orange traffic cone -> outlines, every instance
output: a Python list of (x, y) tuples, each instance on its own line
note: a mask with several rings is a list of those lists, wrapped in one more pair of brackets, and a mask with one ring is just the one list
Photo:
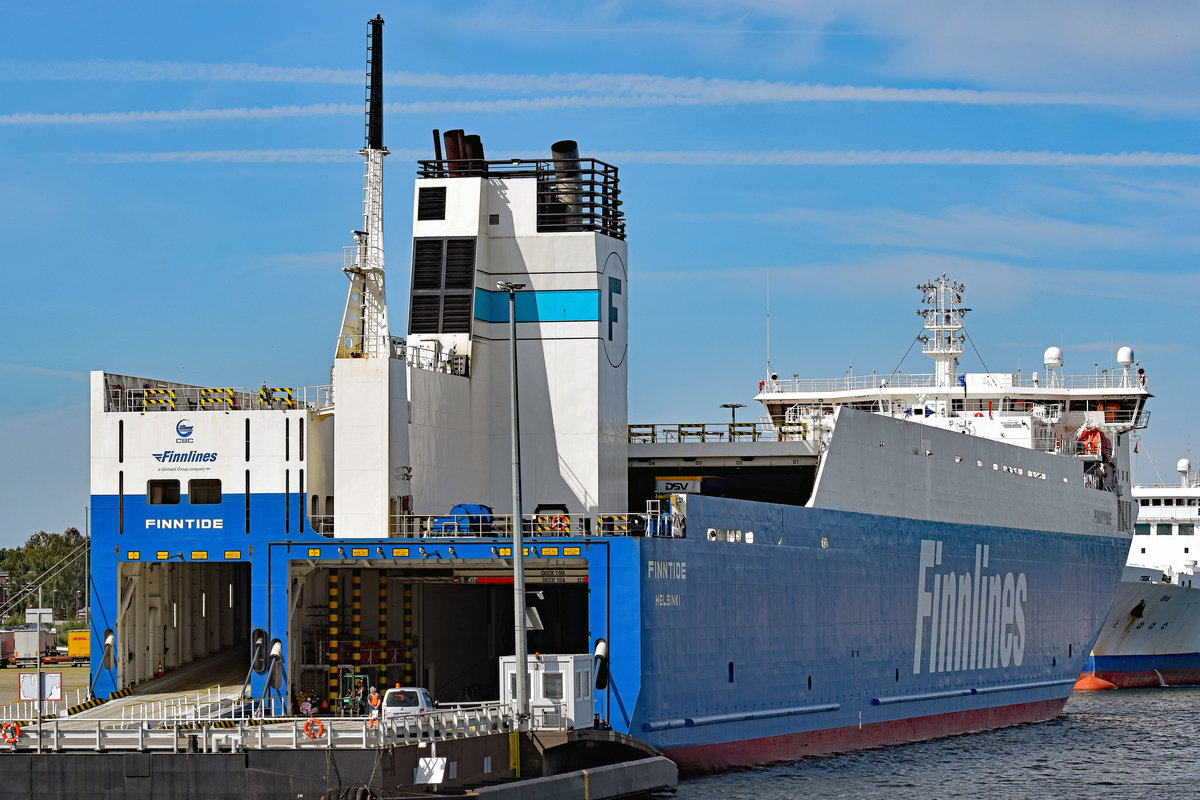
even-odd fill
[(163, 675), (163, 668), (161, 660), (158, 663), (157, 672), (157, 676), (160, 677)]

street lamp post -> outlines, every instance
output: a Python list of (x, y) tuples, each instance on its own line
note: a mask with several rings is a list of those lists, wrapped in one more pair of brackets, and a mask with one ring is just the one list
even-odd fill
[(721, 408), (728, 408), (731, 412), (731, 423), (736, 424), (736, 409), (745, 407), (746, 404), (738, 403), (725, 403), (720, 405)]
[(528, 662), (525, 620), (525, 584), (523, 562), (523, 523), (521, 502), (520, 449), (515, 293), (526, 285), (509, 281), (497, 281), (497, 288), (508, 293), (509, 311), (511, 378), (512, 493), (513, 497), (512, 532), (512, 546), (514, 589), (513, 595), (515, 634), (515, 699), (519, 729), (526, 729), (529, 719), (529, 705), (527, 679)]

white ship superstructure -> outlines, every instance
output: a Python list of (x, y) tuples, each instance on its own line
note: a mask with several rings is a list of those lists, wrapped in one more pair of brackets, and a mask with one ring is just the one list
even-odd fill
[[(964, 286), (944, 276), (916, 288), (922, 293), (924, 330), (918, 339), (935, 364), (933, 373), (849, 376), (830, 380), (786, 379), (773, 374), (762, 382), (758, 398), (782, 438), (813, 442), (822, 459), (811, 506), (903, 515), (911, 513), (947, 521), (983, 522), (995, 519), (997, 509), (1007, 506), (1006, 523), (1019, 527), (1035, 527), (1047, 523), (1038, 498), (1063, 502), (1062, 494), (1027, 491), (1032, 482), (1058, 482), (1090, 491), (1074, 493), (1076, 509), (1063, 509), (1062, 530), (1131, 532), (1134, 519), (1126, 435), (1148, 421), (1146, 377), (1127, 346), (1117, 350), (1117, 367), (1083, 375), (1064, 374), (1062, 349), (1050, 346), (1044, 353), (1045, 372), (1024, 375), (1019, 372), (959, 373), (958, 360), (964, 350)], [(856, 428), (853, 444), (839, 441), (838, 421), (849, 410), (917, 424), (917, 431), (898, 454), (896, 444)], [(896, 460), (896, 470), (913, 470), (911, 455), (922, 456), (931, 479), (928, 493), (912, 494), (910, 478), (874, 467), (875, 459)], [(1010, 480), (1007, 489), (997, 490), (993, 481), (998, 475)]]

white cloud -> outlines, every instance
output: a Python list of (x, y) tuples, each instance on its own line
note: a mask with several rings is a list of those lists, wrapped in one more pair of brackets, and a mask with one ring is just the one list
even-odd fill
[(88, 378), (88, 372), (52, 368), (6, 362), (0, 362), (0, 371), (15, 372), (19, 373), (43, 375), (55, 377), (63, 377), (82, 380)]
[(920, 214), (891, 208), (866, 208), (847, 210), (808, 208), (784, 208), (773, 212), (722, 216), (793, 225), (800, 223), (816, 226), (832, 239), (851, 244), (965, 252), (1017, 257), (1044, 256), (1048, 251), (1069, 249), (1073, 252), (1121, 250), (1143, 252), (1153, 248), (1200, 249), (1200, 243), (1190, 233), (1179, 235), (1154, 224), (1110, 224), (1074, 221), (1026, 212), (1006, 213), (977, 207), (955, 206), (935, 215)]
[(1010, 0), (1004, 3), (972, 0), (950, 4), (939, 0), (911, 0), (902, 4), (887, 0), (836, 0), (827, 3), (808, 0), (743, 0), (739, 2), (707, 5), (712, 16), (736, 19), (748, 9), (765, 18), (840, 32), (849, 29), (876, 41), (885, 52), (883, 71), (893, 74), (981, 81), (986, 85), (1081, 86), (1121, 87), (1153, 92), (1188, 91), (1200, 60), (1200, 6), (1188, 0), (1160, 0), (1150, 3), (1128, 3), (1121, 0)]
[[(321, 163), (354, 161), (363, 158), (357, 152), (347, 149), (324, 149), (306, 148), (302, 149), (273, 149), (251, 150), (154, 152), (100, 153), (72, 154), (71, 159), (77, 162), (92, 163), (138, 164), (143, 163)], [(404, 158), (423, 157), (427, 154), (416, 155), (415, 151), (395, 151)]]
[(1148, 167), (1200, 167), (1200, 154), (1165, 152), (1071, 153), (1048, 151), (944, 150), (793, 150), (751, 151), (609, 151), (598, 153), (596, 157), (616, 163), (656, 163), (690, 165), (760, 166), (819, 165), (844, 166), (930, 165), (943, 166)]

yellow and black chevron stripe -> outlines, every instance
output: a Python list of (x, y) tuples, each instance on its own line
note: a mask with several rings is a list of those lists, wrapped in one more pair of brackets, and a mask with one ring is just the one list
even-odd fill
[(144, 402), (148, 405), (153, 405), (158, 404), (169, 405), (173, 411), (176, 407), (176, 398), (174, 390), (166, 389), (143, 389), (145, 395)]
[(69, 708), (64, 713), (67, 717), (89, 709), (97, 707), (107, 702), (105, 699), (94, 698), (85, 702)]
[(264, 387), (259, 391), (260, 402), (265, 405), (272, 405), (278, 400), (283, 407), (290, 409), (294, 408), (293, 389), (288, 387)]

